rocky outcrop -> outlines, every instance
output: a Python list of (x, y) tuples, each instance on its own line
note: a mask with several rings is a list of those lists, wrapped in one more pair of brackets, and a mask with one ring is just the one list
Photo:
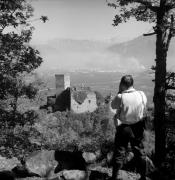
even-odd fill
[[(105, 167), (102, 167), (101, 163), (98, 163), (100, 153), (87, 152), (75, 151), (72, 152), (68, 151), (50, 150), (52, 151), (42, 150), (43, 151), (38, 151), (30, 155), (26, 160), (24, 164), (20, 164), (20, 162), (15, 158), (11, 159), (7, 159), (0, 156), (0, 179), (15, 180), (18, 178), (25, 180), (84, 180), (109, 180), (112, 175), (112, 168), (109, 168), (108, 165), (112, 158), (112, 152), (109, 152), (106, 156), (106, 162)], [(124, 170), (120, 170), (118, 176), (119, 180), (139, 180), (140, 175), (136, 173)], [(147, 170), (147, 175), (151, 174), (151, 173), (156, 170), (151, 160), (146, 156)]]
[(63, 170), (80, 170), (85, 171), (87, 166), (87, 162), (86, 164), (84, 157), (83, 159), (82, 152), (80, 151), (72, 151), (74, 152), (66, 151), (62, 151), (56, 150), (54, 155), (55, 159), (58, 163), (57, 167), (56, 167), (54, 172), (56, 173)]
[(20, 164), (20, 161), (16, 158), (15, 157), (10, 159), (8, 159), (5, 157), (0, 156), (0, 171), (9, 171), (15, 167)]
[(90, 152), (83, 152), (83, 154), (82, 155), (86, 162), (86, 163), (90, 164), (88, 163), (95, 163), (95, 161), (96, 161), (98, 156), (97, 155), (96, 153)]
[(0, 157), (0, 179), (5, 180), (15, 180), (17, 178), (35, 177), (39, 177), (39, 175), (29, 171), (26, 167), (25, 165), (21, 164), (19, 160), (16, 158), (14, 158), (8, 159), (4, 157)]
[(54, 173), (55, 168), (57, 165), (57, 161), (55, 159), (54, 155), (55, 151), (53, 150), (49, 151), (45, 150), (41, 151), (39, 151), (34, 153), (27, 158), (26, 161), (26, 166), (29, 171), (37, 174), (41, 176), (42, 177), (51, 177)]
[(66, 179), (67, 180), (88, 180), (88, 173), (86, 171), (74, 170), (65, 170), (60, 173), (60, 177), (64, 180)]
[[(98, 177), (102, 177), (100, 178), (107, 180), (105, 179), (110, 179), (112, 176), (112, 168), (109, 168), (98, 166), (95, 167), (90, 169), (92, 173), (92, 174), (96, 174), (92, 176), (94, 178), (92, 179), (88, 179), (91, 180), (99, 180)], [(123, 180), (138, 180), (140, 179), (140, 175), (138, 174), (133, 172), (129, 172), (124, 170), (119, 170), (118, 177), (118, 179)]]

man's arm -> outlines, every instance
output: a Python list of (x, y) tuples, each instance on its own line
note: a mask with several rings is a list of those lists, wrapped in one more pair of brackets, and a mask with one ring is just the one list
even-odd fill
[(121, 105), (121, 94), (119, 94), (116, 96), (115, 97), (111, 102), (111, 108), (114, 109), (119, 109)]
[(116, 113), (113, 118), (115, 127), (117, 128), (121, 123), (119, 119), (120, 113), (121, 99), (121, 94), (119, 94), (112, 100), (111, 104), (111, 108), (116, 110)]
[(142, 96), (144, 105), (145, 108), (147, 104), (147, 98), (144, 92), (142, 90), (141, 92)]

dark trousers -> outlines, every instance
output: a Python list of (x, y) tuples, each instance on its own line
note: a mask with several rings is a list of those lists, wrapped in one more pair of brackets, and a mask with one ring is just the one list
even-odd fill
[(144, 127), (144, 121), (138, 121), (140, 122), (131, 125), (127, 125), (123, 124), (121, 126), (117, 127), (115, 138), (115, 146), (113, 160), (113, 169), (112, 178), (113, 180), (116, 179), (117, 174), (120, 169), (122, 169), (125, 163), (126, 156), (126, 152), (128, 148), (128, 144), (130, 143), (132, 150), (134, 154), (134, 159), (137, 170), (141, 175), (141, 179), (145, 179), (146, 163), (144, 159), (145, 159), (145, 155), (143, 149), (144, 149), (142, 141), (143, 139)]

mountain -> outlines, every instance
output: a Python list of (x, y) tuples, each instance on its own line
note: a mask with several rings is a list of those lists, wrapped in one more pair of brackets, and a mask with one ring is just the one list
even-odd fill
[[(137, 38), (130, 41), (118, 44), (114, 44), (108, 47), (108, 50), (111, 52), (118, 54), (120, 54), (123, 59), (131, 58), (132, 57), (138, 60), (141, 64), (147, 68), (149, 68), (153, 65), (155, 65), (155, 64), (154, 60), (156, 56), (155, 51), (156, 53), (156, 44), (155, 46), (156, 41), (156, 37), (154, 36), (149, 36), (147, 37), (141, 36)], [(172, 39), (168, 53), (167, 62), (168, 69), (173, 70), (175, 70), (175, 60), (174, 62), (175, 53), (174, 48), (175, 50), (175, 40), (173, 39)]]
[[(40, 70), (43, 71), (51, 69), (63, 69), (69, 71), (97, 71), (104, 72), (102, 71), (115, 72), (113, 71), (126, 73), (127, 72), (140, 72), (144, 71), (154, 65), (155, 53), (155, 37), (145, 37), (141, 36), (137, 38), (127, 42), (120, 43), (116, 43), (116, 41), (103, 41), (83, 40), (61, 39), (56, 39), (48, 41), (46, 44), (35, 44), (34, 46), (40, 51), (43, 58), (44, 62)], [(172, 69), (174, 68), (175, 64), (174, 60), (175, 52), (173, 51), (175, 46), (175, 41), (171, 42), (170, 50), (168, 56), (168, 66)]]

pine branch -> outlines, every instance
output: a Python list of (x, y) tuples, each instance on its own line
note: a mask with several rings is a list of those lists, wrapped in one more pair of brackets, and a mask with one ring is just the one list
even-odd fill
[(173, 9), (175, 9), (175, 3), (168, 3), (166, 6), (166, 10), (167, 12)]
[(175, 90), (175, 87), (173, 86), (166, 86), (165, 88), (166, 90), (170, 89)]
[(159, 7), (157, 6), (153, 6), (152, 3), (144, 0), (131, 0), (131, 2), (139, 3), (145, 6), (149, 9), (154, 12), (157, 12)]
[[(154, 12), (157, 12), (159, 7), (157, 6), (153, 6), (152, 3), (147, 0), (128, 0), (127, 3), (138, 3), (145, 6), (147, 8)], [(106, 0), (106, 1), (108, 5), (109, 6), (114, 7), (116, 9), (117, 7), (121, 7), (120, 6), (116, 4), (118, 3), (113, 2), (109, 2), (109, 0)]]

